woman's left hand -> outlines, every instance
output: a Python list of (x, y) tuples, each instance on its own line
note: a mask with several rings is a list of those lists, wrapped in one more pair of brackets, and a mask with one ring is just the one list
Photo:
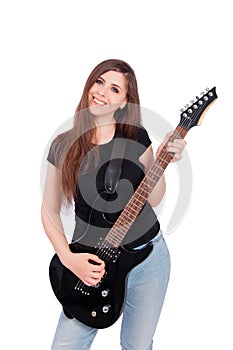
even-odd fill
[[(173, 160), (172, 158), (171, 162), (179, 161), (178, 160), (182, 159), (182, 153), (187, 143), (186, 141), (182, 139), (177, 138), (172, 142), (168, 142), (166, 151), (174, 153)], [(156, 153), (156, 158), (160, 156), (159, 155), (169, 138), (173, 133), (174, 132), (171, 132), (167, 134), (164, 140), (160, 146), (159, 147)]]

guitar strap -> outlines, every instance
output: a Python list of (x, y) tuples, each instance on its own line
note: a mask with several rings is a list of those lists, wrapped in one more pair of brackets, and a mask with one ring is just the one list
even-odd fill
[(111, 194), (115, 193), (120, 177), (121, 173), (121, 169), (125, 150), (126, 146), (126, 140), (121, 138), (121, 139), (117, 138), (117, 136), (114, 140), (113, 147), (110, 159), (109, 164), (106, 169), (105, 174), (104, 184), (106, 192), (109, 194)]

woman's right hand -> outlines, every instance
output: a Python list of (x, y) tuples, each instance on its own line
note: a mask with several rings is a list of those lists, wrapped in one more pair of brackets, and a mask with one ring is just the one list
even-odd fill
[(84, 283), (89, 286), (94, 286), (99, 283), (103, 276), (105, 272), (105, 263), (97, 256), (92, 254), (86, 253), (75, 253), (69, 252), (66, 256), (61, 259), (63, 264), (77, 276)]

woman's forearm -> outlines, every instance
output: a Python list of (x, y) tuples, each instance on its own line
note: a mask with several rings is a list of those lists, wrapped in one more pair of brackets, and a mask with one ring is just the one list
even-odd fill
[(45, 206), (43, 202), (42, 204), (41, 213), (41, 217), (45, 232), (51, 242), (53, 246), (55, 251), (58, 255), (61, 260), (68, 254), (70, 253), (70, 251), (68, 243), (64, 233), (63, 227), (59, 213), (51, 211), (48, 212), (47, 208)]

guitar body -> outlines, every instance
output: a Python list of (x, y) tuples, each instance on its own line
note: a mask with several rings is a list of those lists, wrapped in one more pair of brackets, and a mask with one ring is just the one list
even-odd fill
[[(111, 326), (121, 315), (125, 297), (127, 276), (130, 270), (146, 259), (153, 249), (152, 243), (148, 243), (145, 247), (139, 250), (129, 250), (124, 247), (119, 247), (116, 252), (117, 257), (116, 261), (105, 262), (106, 266), (106, 273), (100, 283), (94, 287), (87, 286), (79, 280), (77, 276), (64, 266), (60, 261), (56, 253), (51, 260), (49, 271), (51, 284), (54, 292), (57, 298), (69, 314), (83, 323), (94, 328), (105, 328)], [(98, 249), (86, 246), (76, 242), (70, 244), (70, 250), (75, 253), (87, 253), (96, 254)]]

